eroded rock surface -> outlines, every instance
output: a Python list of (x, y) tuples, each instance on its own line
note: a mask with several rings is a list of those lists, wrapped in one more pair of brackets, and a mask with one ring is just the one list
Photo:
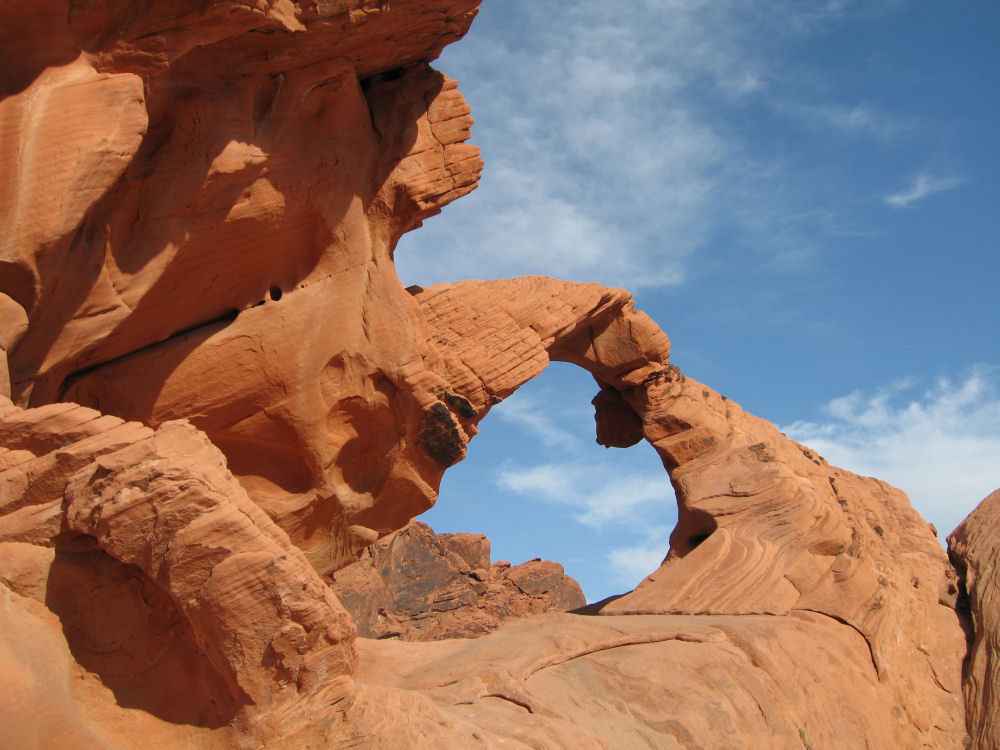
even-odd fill
[[(86, 5), (48, 0), (35, 10), (0, 10), (0, 34), (25, 37), (3, 46), (3, 98), (0, 104), (0, 347), (9, 393), (21, 407), (68, 400), (151, 426), (187, 417), (221, 449), (248, 492), (325, 573), (347, 563), (357, 551), (431, 505), (444, 465), (407, 440), (393, 459), (391, 447), (439, 420), (441, 382), (434, 378), (421, 316), (395, 276), (391, 254), (400, 235), (475, 186), (482, 164), (476, 147), (466, 144), (472, 117), (454, 83), (426, 64), (468, 29), (479, 0), (207, 3), (202, 7), (101, 2)], [(364, 528), (355, 519), (377, 504), (381, 522)], [(31, 43), (52, 53), (13, 55)]]
[[(34, 600), (60, 618), (67, 648), (81, 667), (96, 675), (122, 705), (144, 709), (167, 721), (217, 728), (236, 721), (253, 735), (258, 724), (273, 724), (270, 714), (316, 694), (330, 700), (350, 693), (356, 660), (354, 623), (296, 546), (250, 499), (228, 471), (222, 454), (198, 431), (185, 422), (168, 422), (155, 430), (66, 403), (22, 411), (6, 400), (0, 404), (0, 429), (8, 449), (0, 457), (0, 578), (11, 596)], [(8, 715), (13, 726), (24, 722), (25, 715)]]
[[(628, 293), (598, 286), (532, 278), (435, 286), (418, 295), (444, 349), (448, 376), (459, 393), (480, 409), (486, 409), (551, 359), (573, 362), (591, 371), (603, 391), (596, 399), (599, 441), (612, 445), (635, 443), (637, 424), (663, 460), (677, 494), (679, 517), (664, 564), (633, 592), (602, 607), (605, 615), (666, 614), (820, 614), (861, 634), (869, 645), (871, 661), (899, 711), (892, 715), (897, 745), (959, 746), (962, 737), (961, 660), (965, 642), (955, 608), (958, 592), (956, 576), (929, 525), (914, 511), (903, 493), (875, 479), (860, 477), (832, 466), (805, 447), (788, 440), (776, 429), (683, 374), (669, 362), (669, 342), (659, 328), (634, 306)], [(500, 348), (498, 340), (517, 343)]]
[(964, 686), (969, 734), (974, 748), (1000, 747), (1000, 489), (986, 498), (948, 538), (949, 552), (961, 577), (966, 598), (963, 602), (963, 612), (969, 619), (970, 650), (964, 672)]
[(490, 541), (482, 534), (435, 534), (428, 525), (415, 520), (408, 527), (367, 547), (359, 561), (335, 573), (330, 587), (358, 625), (359, 635), (368, 638), (394, 638), (419, 641), (481, 636), (496, 629), (506, 619), (548, 612), (563, 612), (584, 606), (586, 601), (578, 583), (566, 575), (559, 563), (537, 559), (513, 566), (508, 562), (491, 562)]
[[(0, 395), (0, 485), (1, 741), (16, 747), (198, 748), (411, 747), (855, 747), (958, 748), (967, 740), (961, 677), (966, 648), (957, 577), (928, 526), (889, 485), (838, 469), (676, 369), (667, 336), (621, 290), (538, 277), (403, 289), (392, 263), (398, 237), (475, 187), (483, 162), (467, 140), (472, 117), (455, 84), (428, 64), (472, 23), (478, 0), (272, 0), (196, 3), (43, 0), (0, 6)], [(657, 450), (677, 494), (680, 516), (663, 564), (632, 592), (600, 607), (600, 617), (549, 614), (513, 620), (481, 638), (414, 643), (363, 639), (322, 576), (338, 575), (375, 541), (400, 531), (435, 501), (442, 473), (460, 459), (485, 414), (553, 360), (573, 362), (595, 375), (598, 442), (621, 448), (645, 438)], [(968, 591), (975, 636), (965, 686), (971, 736), (982, 748), (996, 745), (993, 499), (952, 540)], [(474, 537), (440, 539), (446, 586), (463, 579), (454, 599), (421, 593), (400, 609), (468, 602), (491, 628), (501, 609), (560, 599), (561, 570), (540, 561), (497, 572)], [(412, 531), (382, 543), (354, 570), (404, 575)], [(424, 635), (449, 635), (454, 625), (441, 618)]]
[(821, 616), (803, 613), (789, 617), (746, 615), (591, 617), (552, 614), (513, 621), (481, 639), (426, 643), (359, 641), (358, 693), (341, 706), (345, 748), (358, 737), (378, 749), (422, 746), (548, 748), (793, 748), (920, 747), (919, 743), (899, 744), (890, 696), (871, 664), (866, 643), (857, 632)]

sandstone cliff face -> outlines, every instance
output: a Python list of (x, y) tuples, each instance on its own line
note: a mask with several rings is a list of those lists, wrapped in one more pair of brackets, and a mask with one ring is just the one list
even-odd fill
[(509, 562), (491, 562), (489, 539), (480, 534), (435, 534), (428, 525), (415, 521), (404, 529), (367, 547), (359, 561), (337, 572), (330, 587), (358, 626), (359, 635), (368, 638), (389, 638), (418, 641), (480, 636), (497, 629), (504, 620), (552, 611), (561, 612), (582, 607), (587, 603), (578, 583), (567, 576), (559, 563), (537, 559), (512, 567)]
[[(427, 66), (445, 44), (463, 35), (475, 12), (476, 0), (312, 3), (281, 0), (255, 4), (209, 3), (199, 10), (168, 4), (97, 3), (81, 8), (53, 1), (35, 14), (12, 10), (12, 24), (55, 57), (31, 62), (6, 54), (0, 120), (1, 319), (7, 322), (1, 342), (13, 400), (23, 406), (69, 400), (151, 425), (186, 416), (221, 448), (246, 489), (324, 572), (338, 568), (363, 546), (429, 507), (444, 466), (406, 444), (395, 461), (388, 454), (401, 435), (417, 434), (437, 403), (421, 319), (395, 276), (391, 254), (398, 236), (475, 186), (481, 165), (476, 147), (464, 144), (472, 118), (454, 83)], [(361, 528), (354, 518), (376, 504), (385, 520), (376, 528)]]
[[(958, 578), (932, 533), (897, 489), (840, 470), (680, 372), (669, 360), (669, 339), (621, 290), (538, 277), (402, 289), (391, 260), (399, 236), (475, 186), (482, 163), (467, 139), (472, 118), (454, 83), (427, 65), (472, 22), (477, 0), (273, 0), (192, 3), (43, 0), (0, 9), (0, 393), (0, 512), (0, 662), (9, 678), (0, 689), (0, 740), (16, 747), (803, 747), (951, 747), (996, 745), (993, 501), (956, 533), (952, 547), (969, 595), (974, 639), (962, 695), (962, 663), (967, 651)], [(433, 504), (443, 471), (463, 457), (482, 417), (552, 360), (573, 362), (595, 375), (598, 442), (623, 448), (645, 438), (657, 449), (676, 491), (680, 515), (664, 564), (631, 593), (599, 607), (599, 618), (559, 613), (512, 620), (482, 638), (411, 642), (364, 639), (326, 581), (332, 575), (350, 600), (352, 576), (378, 574), (397, 613), (413, 610), (390, 585), (406, 568), (414, 527), (375, 546)], [(447, 572), (416, 599), (432, 606), (467, 598), (475, 628), (568, 596), (551, 565), (493, 571), (473, 538), (438, 539)], [(425, 629), (395, 614), (385, 627), (431, 637), (454, 634), (445, 617)]]
[(964, 686), (967, 710), (967, 725), (973, 748), (1000, 747), (1000, 588), (1000, 489), (986, 498), (948, 538), (949, 552), (960, 574), (965, 595), (963, 610), (969, 620), (970, 651), (964, 669), (965, 673)]

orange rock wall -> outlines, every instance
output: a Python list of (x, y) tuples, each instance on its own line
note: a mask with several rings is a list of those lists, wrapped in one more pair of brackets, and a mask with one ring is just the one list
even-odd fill
[[(403, 289), (392, 263), (398, 237), (475, 187), (483, 162), (467, 140), (472, 117), (454, 82), (429, 67), (444, 45), (461, 37), (474, 17), (478, 0), (209, 0), (203, 3), (41, 0), (0, 7), (0, 537), (3, 690), (0, 741), (19, 747), (627, 747), (962, 747), (969, 734), (981, 748), (996, 745), (990, 509), (956, 532), (952, 546), (968, 591), (974, 639), (962, 697), (962, 662), (967, 652), (958, 578), (931, 533), (900, 492), (876, 480), (849, 475), (681, 373), (669, 360), (670, 340), (621, 290), (538, 277)], [(660, 454), (679, 501), (679, 520), (663, 565), (629, 594), (594, 608), (602, 616), (547, 615), (515, 621), (476, 641), (389, 643), (355, 639), (355, 626), (323, 580), (433, 504), (443, 472), (461, 458), (482, 417), (552, 360), (573, 362), (595, 375), (598, 441), (613, 447), (648, 440)]]
[[(421, 316), (395, 276), (391, 254), (400, 235), (475, 186), (482, 164), (476, 148), (465, 143), (472, 120), (455, 83), (427, 66), (445, 44), (462, 36), (475, 14), (477, 1), (210, 3), (198, 12), (154, 2), (142, 10), (110, 0), (60, 14), (57, 3), (12, 17), (40, 47), (51, 46), (54, 59), (6, 59), (0, 115), (0, 309), (3, 388), (21, 407), (68, 400), (154, 426), (171, 419), (187, 417), (220, 447), (251, 496), (292, 536), (319, 570), (336, 570), (365, 545), (430, 506), (444, 466), (421, 451), (404, 445), (395, 461), (389, 448), (434, 420), (435, 393)], [(355, 519), (376, 504), (384, 521), (372, 529)]]

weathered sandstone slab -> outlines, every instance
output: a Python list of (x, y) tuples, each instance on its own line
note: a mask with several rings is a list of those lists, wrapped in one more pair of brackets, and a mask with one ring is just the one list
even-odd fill
[[(349, 693), (356, 659), (353, 622), (298, 548), (248, 497), (226, 468), (224, 456), (199, 432), (185, 422), (168, 422), (155, 431), (67, 403), (23, 410), (0, 400), (0, 430), (7, 448), (0, 477), (0, 576), (21, 627), (33, 619), (48, 623), (57, 616), (73, 659), (112, 690), (121, 706), (141, 708), (168, 722), (218, 728), (237, 720), (253, 735), (258, 724), (271, 725), (270, 713), (316, 694), (331, 700)], [(70, 702), (60, 716), (71, 724), (79, 709)], [(66, 672), (45, 672), (65, 692)], [(44, 614), (17, 597), (29, 599), (48, 608)], [(276, 728), (262, 728), (259, 735), (265, 740)], [(28, 689), (32, 676), (21, 674), (29, 681), (11, 688)]]
[(491, 563), (489, 539), (479, 534), (437, 534), (427, 525), (415, 520), (406, 528), (374, 543), (363, 551), (359, 561), (333, 574), (332, 590), (358, 626), (359, 635), (369, 638), (398, 638), (404, 640), (436, 640), (460, 637), (477, 637), (496, 629), (506, 619), (554, 611), (569, 611), (587, 604), (578, 583), (566, 575), (560, 564), (539, 558), (512, 567), (509, 562)]
[(360, 740), (377, 749), (423, 746), (546, 748), (779, 748), (916, 747), (920, 744), (900, 744), (888, 686), (882, 684), (869, 658), (867, 644), (857, 632), (821, 616), (803, 613), (788, 617), (750, 615), (590, 617), (552, 614), (512, 621), (495, 632), (475, 640), (416, 643), (359, 640), (358, 695), (338, 706), (344, 737), (339, 748)]

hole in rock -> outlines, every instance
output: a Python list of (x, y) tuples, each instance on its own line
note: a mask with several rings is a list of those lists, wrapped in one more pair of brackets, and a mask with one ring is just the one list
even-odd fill
[(694, 549), (707, 539), (711, 535), (708, 533), (703, 533), (694, 535), (689, 538), (688, 542), (690, 549)]
[(594, 410), (590, 402), (600, 388), (590, 374), (577, 366), (557, 362), (495, 407), (479, 425), (480, 433), (469, 443), (467, 458), (445, 472), (437, 505), (419, 518), (439, 532), (485, 533), (491, 541), (493, 561), (508, 560), (515, 565), (539, 556), (560, 563), (581, 585), (589, 603), (629, 591), (660, 564), (669, 549), (668, 539), (677, 519), (676, 500), (666, 472), (653, 448), (644, 441), (629, 449), (605, 448), (596, 443)]
[(277, 301), (281, 299), (283, 295), (282, 289), (277, 286), (271, 286), (269, 292), (269, 296), (273, 301)]
[(380, 74), (379, 78), (383, 81), (393, 81), (398, 80), (405, 76), (407, 71), (406, 67), (398, 67), (386, 71)]

